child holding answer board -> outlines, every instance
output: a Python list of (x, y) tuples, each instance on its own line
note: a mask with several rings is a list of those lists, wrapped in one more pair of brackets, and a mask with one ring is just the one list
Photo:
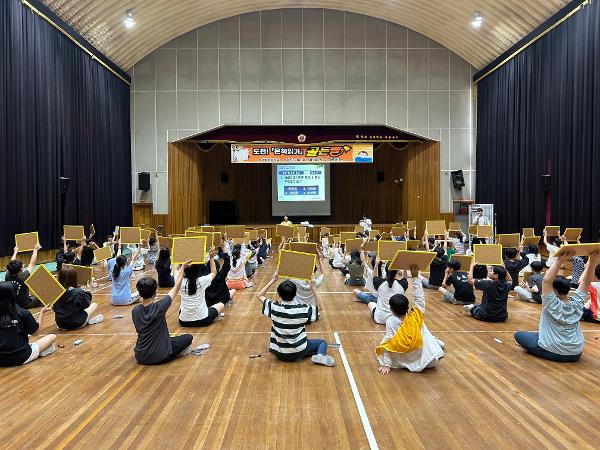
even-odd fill
[(15, 290), (17, 304), (21, 307), (27, 309), (43, 306), (42, 302), (38, 299), (29, 295), (29, 289), (25, 282), (29, 277), (36, 263), (39, 250), (43, 247), (37, 243), (34, 248), (27, 268), (23, 270), (23, 264), (16, 259), (18, 254), (19, 248), (15, 247), (12, 257), (7, 266), (7, 271), (5, 275), (5, 281), (10, 282), (13, 286)]
[[(364, 274), (366, 293), (358, 289), (354, 289), (353, 291), (358, 301), (368, 304), (369, 303), (377, 303), (377, 288), (381, 285), (382, 279), (375, 276), (375, 269), (378, 265), (378, 261), (376, 257), (371, 258), (366, 255), (364, 248), (361, 252), (361, 256), (364, 268)], [(377, 278), (378, 283), (375, 287), (375, 278)]]
[(542, 284), (544, 276), (542, 272), (544, 265), (539, 261), (534, 261), (529, 265), (533, 272), (528, 279), (521, 284), (521, 286), (516, 286), (514, 289), (518, 296), (519, 300), (540, 304), (542, 303), (542, 299), (541, 295), (542, 289)]
[(425, 304), (425, 298), (421, 280), (418, 275), (418, 266), (411, 266), (410, 271), (412, 281), (414, 306), (410, 309), (410, 302), (404, 294), (394, 294), (389, 301), (391, 314), (386, 321), (386, 332), (380, 344), (376, 349), (376, 353), (380, 366), (378, 370), (380, 374), (388, 374), (392, 368), (404, 368), (414, 372), (420, 372), (425, 369), (435, 367), (444, 355), (443, 349), (446, 345), (431, 334), (424, 322)]
[(191, 334), (184, 334), (173, 337), (170, 336), (165, 316), (182, 283), (185, 269), (190, 266), (191, 261), (187, 261), (182, 266), (182, 270), (179, 271), (174, 287), (164, 297), (156, 301), (157, 281), (150, 277), (145, 277), (138, 280), (136, 287), (142, 299), (142, 303), (135, 306), (132, 310), (132, 319), (138, 336), (134, 350), (135, 358), (139, 364), (148, 365), (157, 365), (167, 363), (186, 353), (187, 348), (191, 346), (193, 338)]
[(175, 273), (177, 269), (177, 266), (172, 266), (171, 264), (170, 249), (162, 247), (159, 251), (158, 257), (155, 263), (155, 268), (157, 273), (158, 279), (158, 286), (162, 288), (172, 288), (175, 284)]
[(246, 258), (248, 257), (248, 253), (240, 244), (236, 244), (233, 248), (231, 256), (231, 267), (227, 276), (226, 282), (229, 289), (235, 289), (237, 292), (246, 288), (252, 287), (252, 282), (249, 282), (246, 273), (245, 268)]
[(479, 290), (483, 291), (482, 302), (478, 305), (473, 304), (464, 306), (465, 310), (469, 312), (477, 320), (488, 322), (504, 322), (508, 317), (507, 306), (508, 294), (511, 289), (512, 279), (503, 266), (493, 266), (492, 270), (488, 272), (488, 279), (476, 279), (473, 274), (477, 261), (473, 260), (469, 272), (468, 277), (469, 283)]
[[(294, 304), (300, 304), (316, 306), (316, 299), (312, 288), (310, 282), (303, 280), (292, 279), (291, 281), (296, 285), (296, 295), (292, 302)], [(322, 258), (318, 257), (317, 258), (318, 265), (320, 272), (319, 276), (314, 279), (315, 288), (318, 290), (324, 281), (325, 274), (323, 266)], [(316, 273), (316, 266), (315, 271)]]
[(266, 297), (267, 290), (278, 280), (278, 272), (275, 271), (272, 278), (257, 295), (262, 304), (262, 313), (272, 320), (271, 334), (269, 347), (269, 351), (282, 361), (289, 362), (297, 361), (311, 355), (312, 363), (328, 366), (335, 366), (335, 361), (327, 352), (328, 347), (326, 341), (319, 339), (308, 339), (304, 326), (318, 320), (319, 312), (323, 308), (318, 296), (315, 279), (309, 283), (315, 299), (315, 305), (293, 304), (297, 289), (295, 284), (290, 280), (283, 280), (276, 289), (281, 301), (272, 301)]
[(58, 273), (58, 281), (66, 290), (63, 294), (52, 306), (52, 310), (54, 311), (56, 324), (59, 329), (66, 330), (72, 330), (81, 328), (87, 325), (94, 325), (102, 322), (104, 318), (102, 314), (91, 317), (96, 310), (99, 304), (92, 302), (92, 296), (91, 292), (83, 290), (78, 286), (77, 279), (77, 271), (70, 267), (62, 267)]
[[(461, 262), (457, 260), (450, 260), (447, 264), (442, 285), (438, 290), (443, 296), (444, 301), (457, 305), (462, 305), (473, 304), (475, 301), (475, 297), (473, 287), (469, 282), (468, 277), (468, 273), (464, 271), (460, 271), (461, 267)], [(448, 290), (449, 287), (453, 287), (453, 291)]]
[(138, 292), (131, 292), (130, 280), (133, 273), (133, 266), (139, 253), (139, 248), (133, 253), (131, 261), (128, 266), (126, 257), (121, 254), (121, 243), (119, 239), (116, 257), (109, 260), (107, 264), (108, 272), (108, 277), (112, 283), (111, 292), (112, 290), (111, 303), (114, 305), (131, 305), (139, 300), (139, 296)]

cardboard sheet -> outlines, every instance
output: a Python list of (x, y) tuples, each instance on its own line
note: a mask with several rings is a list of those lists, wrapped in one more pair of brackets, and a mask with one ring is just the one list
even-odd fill
[(245, 234), (245, 226), (243, 225), (233, 225), (229, 226), (227, 226), (224, 228), (228, 238), (244, 238)]
[(182, 238), (175, 238), (173, 242), (172, 255), (171, 253), (172, 264), (181, 264), (189, 260), (193, 263), (199, 263), (204, 264), (206, 261), (206, 237), (184, 237)]
[(316, 255), (309, 253), (297, 252), (289, 250), (283, 250), (279, 252), (278, 271), (279, 277), (284, 278), (296, 279), (310, 281), (316, 264)]
[(94, 256), (96, 261), (98, 262), (110, 259), (114, 256), (113, 255), (111, 248), (112, 247), (106, 246), (94, 250)]
[(34, 271), (25, 282), (32, 294), (40, 300), (44, 305), (49, 306), (59, 299), (66, 290), (48, 270), (43, 264), (36, 269)]
[(78, 242), (85, 238), (84, 228), (83, 225), (63, 225), (63, 233), (65, 240), (70, 241), (76, 241)]
[(512, 234), (500, 234), (496, 237), (498, 237), (497, 243), (501, 244), (502, 246), (506, 248), (507, 247), (518, 248), (518, 247), (520, 243), (520, 236), (517, 232)]
[(407, 250), (407, 241), (388, 241), (378, 240), (378, 259), (382, 261), (389, 261), (393, 260), (396, 254), (400, 250)]
[(77, 273), (77, 286), (85, 286), (91, 283), (92, 279), (92, 274), (93, 268), (90, 266), (73, 265), (67, 264), (63, 264), (63, 267), (68, 267), (74, 269)]
[(390, 270), (398, 270), (409, 269), (412, 265), (416, 265), (421, 270), (428, 269), (436, 254), (435, 252), (420, 251), (398, 250), (390, 264)]
[(120, 234), (121, 244), (137, 244), (141, 243), (141, 227), (126, 227), (120, 226)]
[(289, 238), (293, 238), (295, 229), (293, 226), (289, 226), (278, 224), (276, 226), (276, 236), (280, 236), (281, 237), (285, 236)]
[(308, 253), (316, 255), (318, 255), (317, 244), (313, 242), (290, 242), (290, 250), (297, 252)]
[(431, 221), (426, 221), (426, 231), (429, 236), (444, 236), (447, 230), (446, 228), (446, 224), (445, 220), (433, 220)]
[(32, 251), (39, 242), (38, 232), (36, 231), (34, 232), (24, 233), (20, 233), (15, 235), (15, 243), (18, 248), (19, 253), (25, 252)]
[(474, 244), (474, 253), (473, 257), (478, 264), (487, 265), (496, 265), (503, 266), (502, 249), (502, 245), (496, 244)]

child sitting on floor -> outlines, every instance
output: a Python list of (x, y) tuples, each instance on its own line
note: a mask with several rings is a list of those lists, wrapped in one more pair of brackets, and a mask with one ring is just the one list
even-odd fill
[(392, 315), (386, 320), (386, 332), (381, 343), (377, 348), (376, 352), (380, 366), (378, 370), (381, 374), (388, 374), (391, 368), (405, 368), (413, 372), (419, 372), (427, 368), (433, 368), (444, 355), (443, 348), (446, 345), (431, 334), (424, 322), (425, 304), (425, 298), (421, 281), (418, 275), (418, 269), (415, 265), (410, 268), (412, 278), (413, 294), (413, 301), (414, 305), (409, 311), (409, 301), (404, 294), (396, 294), (391, 297), (389, 302)]
[(521, 243), (519, 246), (519, 252), (514, 248), (506, 248), (504, 252), (505, 259), (504, 260), (504, 266), (512, 279), (511, 288), (513, 290), (517, 287), (519, 279), (519, 274), (523, 269), (529, 265), (529, 260), (526, 255), (523, 251), (523, 247)]
[(526, 282), (523, 282), (521, 286), (516, 286), (514, 289), (520, 300), (535, 303), (542, 304), (542, 299), (541, 294), (542, 290), (543, 274), (542, 275), (543, 265), (540, 261), (533, 261), (530, 265), (533, 273), (529, 277)]
[[(368, 304), (372, 302), (377, 303), (377, 289), (375, 286), (374, 279), (376, 278), (375, 269), (378, 265), (378, 261), (376, 257), (370, 258), (366, 255), (364, 249), (361, 251), (361, 257), (363, 261), (364, 269), (364, 274), (366, 293), (358, 289), (354, 289), (353, 291), (358, 301)], [(379, 279), (378, 288), (383, 280)]]
[(600, 314), (599, 316), (600, 308), (600, 265), (596, 265), (594, 272), (595, 277), (595, 281), (591, 282), (589, 289), (589, 293), (590, 297), (584, 305), (582, 319), (580, 319), (584, 321), (593, 323), (600, 324)]
[(463, 306), (475, 319), (487, 322), (504, 322), (508, 317), (507, 307), (508, 295), (511, 288), (512, 279), (503, 266), (493, 266), (493, 270), (488, 273), (488, 279), (475, 279), (473, 273), (477, 262), (473, 259), (468, 276), (469, 283), (478, 289), (483, 291), (482, 301), (480, 305), (471, 304)]
[(328, 366), (335, 366), (335, 360), (327, 354), (327, 342), (320, 339), (308, 339), (304, 326), (318, 320), (319, 310), (323, 309), (319, 300), (315, 280), (311, 281), (310, 285), (315, 299), (315, 306), (292, 303), (296, 295), (296, 285), (290, 280), (283, 280), (276, 289), (281, 301), (270, 301), (266, 296), (267, 291), (278, 279), (278, 274), (276, 270), (272, 278), (257, 295), (262, 304), (262, 313), (272, 320), (271, 333), (269, 351), (281, 360), (287, 362), (296, 361), (312, 355), (312, 363)]
[(70, 267), (62, 267), (58, 274), (58, 281), (66, 290), (63, 294), (52, 306), (52, 310), (54, 311), (56, 324), (59, 329), (66, 330), (72, 330), (81, 328), (87, 325), (98, 324), (104, 320), (102, 313), (93, 317), (92, 316), (99, 304), (92, 302), (92, 296), (91, 292), (81, 289), (77, 283), (77, 271)]
[(161, 300), (155, 301), (157, 286), (157, 281), (150, 277), (141, 278), (136, 285), (143, 302), (132, 309), (132, 317), (135, 328), (138, 335), (134, 351), (135, 357), (139, 364), (150, 365), (164, 364), (173, 360), (178, 356), (184, 355), (186, 350), (192, 343), (193, 338), (191, 334), (184, 334), (173, 337), (170, 336), (166, 320), (166, 313), (171, 305), (173, 298), (177, 295), (183, 279), (185, 269), (190, 266), (191, 261), (187, 261), (182, 266), (174, 286)]
[(42, 302), (37, 298), (29, 295), (29, 287), (24, 283), (29, 277), (36, 263), (38, 252), (41, 248), (41, 245), (36, 244), (34, 248), (27, 268), (23, 270), (23, 266), (22, 262), (16, 259), (19, 249), (15, 247), (12, 257), (7, 266), (7, 271), (5, 274), (5, 281), (11, 282), (15, 290), (17, 304), (21, 307), (27, 309), (43, 306)]
[[(438, 290), (443, 296), (444, 301), (457, 305), (473, 304), (475, 300), (473, 289), (473, 287), (468, 281), (468, 276), (467, 272), (461, 271), (461, 262), (457, 260), (449, 260), (442, 285)], [(451, 285), (454, 289), (454, 291), (447, 290)]]
[(138, 292), (131, 292), (130, 280), (133, 273), (133, 265), (139, 253), (139, 249), (133, 254), (129, 266), (127, 263), (127, 258), (121, 254), (121, 243), (119, 239), (116, 257), (108, 260), (108, 277), (112, 282), (111, 290), (112, 288), (111, 303), (114, 305), (129, 305), (139, 301), (139, 296)]
[[(290, 280), (295, 284), (297, 289), (295, 299), (291, 302), (294, 304), (302, 304), (316, 306), (316, 300), (310, 283), (304, 280)], [(320, 275), (314, 280), (316, 289), (318, 289), (322, 284), (325, 276), (322, 259), (323, 258), (317, 257), (317, 259), (320, 271)], [(316, 266), (315, 271), (316, 273)]]

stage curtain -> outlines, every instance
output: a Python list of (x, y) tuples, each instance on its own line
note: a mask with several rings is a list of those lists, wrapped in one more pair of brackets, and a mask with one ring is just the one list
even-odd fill
[(477, 175), (476, 200), (482, 203), (494, 203), (497, 216), (497, 228), (499, 232), (515, 232), (523, 227), (534, 226), (539, 233), (545, 224), (545, 208), (546, 198), (541, 175), (551, 173), (551, 224), (566, 227), (584, 226), (584, 237), (588, 240), (597, 240), (600, 226), (600, 210), (597, 206), (597, 195), (600, 190), (600, 2), (593, 2), (478, 83), (477, 94)]
[(41, 244), (46, 248), (58, 247), (62, 233), (59, 176), (72, 179), (66, 197), (65, 220), (67, 224), (94, 224), (100, 241), (117, 225), (126, 225), (131, 223), (131, 175), (129, 86), (95, 61), (64, 35), (17, 0), (5, 0), (0, 3), (0, 51), (2, 62), (0, 69), (0, 232), (0, 256), (12, 253), (15, 233), (39, 230)]

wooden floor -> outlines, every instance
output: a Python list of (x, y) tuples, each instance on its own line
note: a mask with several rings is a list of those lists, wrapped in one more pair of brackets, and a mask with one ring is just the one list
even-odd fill
[[(74, 332), (57, 332), (50, 313), (41, 333), (58, 333), (58, 352), (24, 367), (0, 369), (0, 410), (3, 418), (0, 433), (2, 448), (91, 448), (248, 449), (259, 448), (302, 449), (370, 448), (339, 350), (329, 350), (338, 363), (334, 368), (313, 365), (309, 359), (299, 363), (281, 363), (267, 352), (270, 320), (260, 315), (259, 303), (253, 295), (272, 274), (275, 254), (264, 268), (260, 268), (254, 278), (256, 287), (240, 292), (224, 317), (207, 329), (193, 329), (194, 344), (209, 343), (212, 347), (202, 356), (184, 356), (165, 366), (147, 367), (137, 365), (133, 356), (135, 335), (130, 308), (109, 305), (110, 286), (104, 278), (93, 292), (106, 321)], [(446, 356), (437, 368), (418, 374), (397, 370), (386, 376), (378, 375), (374, 349), (383, 335), (383, 327), (372, 322), (365, 305), (354, 302), (350, 287), (344, 286), (340, 274), (328, 272), (321, 290), (326, 309), (318, 322), (309, 326), (309, 336), (334, 341), (333, 332), (337, 332), (379, 448), (598, 448), (600, 440), (597, 418), (600, 407), (600, 328), (584, 323), (586, 347), (580, 363), (562, 365), (533, 358), (515, 346), (512, 335), (515, 330), (537, 330), (540, 306), (510, 301), (509, 320), (501, 325), (476, 322), (458, 307), (441, 302), (439, 294), (427, 292), (426, 324), (436, 336), (446, 342)], [(178, 327), (176, 300), (168, 315), (171, 333), (189, 332)], [(71, 345), (78, 338), (84, 339), (82, 346)], [(98, 278), (106, 275), (100, 267), (96, 268)], [(122, 319), (111, 318), (116, 314), (124, 314)], [(257, 352), (263, 357), (250, 359)], [(155, 276), (154, 269), (145, 274)]]

